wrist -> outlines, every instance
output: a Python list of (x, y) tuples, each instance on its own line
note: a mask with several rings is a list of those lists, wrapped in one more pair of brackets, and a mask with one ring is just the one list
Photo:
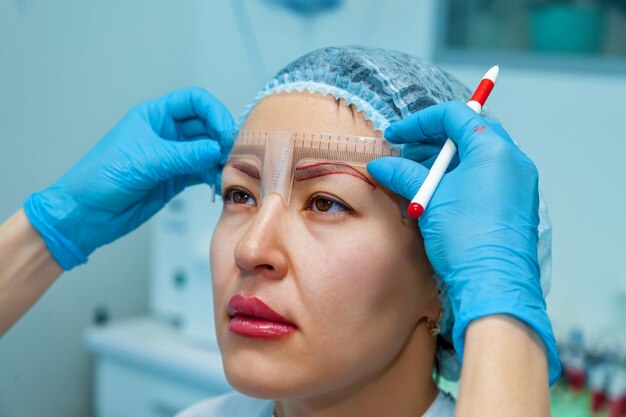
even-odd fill
[(32, 226), (24, 212), (21, 209), (0, 226), (0, 263), (3, 267), (0, 271), (0, 336), (6, 332), (28, 309), (36, 300), (58, 277), (63, 271), (59, 265), (52, 256), (40, 234)]
[(464, 307), (456, 314), (453, 329), (453, 342), (459, 358), (463, 358), (467, 329), (486, 318), (501, 316), (512, 318), (524, 325), (526, 329), (540, 340), (545, 352), (548, 365), (549, 383), (551, 387), (560, 378), (561, 368), (551, 323), (545, 308), (545, 303), (542, 296), (540, 303), (533, 303), (535, 296), (529, 297), (518, 294), (518, 296), (495, 298), (483, 301), (481, 304)]
[[(50, 214), (47, 208), (55, 203), (49, 201), (40, 193), (34, 193), (29, 196), (24, 203), (23, 208), (25, 214), (32, 227), (39, 233), (45, 244), (49, 252), (57, 263), (65, 270), (69, 270), (76, 266), (87, 262), (87, 258), (80, 249), (68, 238), (58, 231), (56, 227), (60, 219)], [(59, 207), (52, 207), (53, 210)]]
[[(484, 415), (484, 410), (491, 410), (493, 415), (528, 416), (549, 415), (548, 373), (546, 363), (546, 355), (541, 342), (535, 333), (523, 323), (507, 315), (494, 315), (473, 321), (467, 330), (465, 354), (460, 387), (458, 412), (463, 415)], [(526, 399), (534, 399), (530, 404)]]
[(59, 265), (54, 258), (48, 248), (42, 236), (29, 220), (23, 208), (17, 212), (2, 225), (3, 231), (3, 237), (11, 242), (11, 246), (18, 250), (10, 252), (11, 259), (18, 260), (22, 267), (33, 263), (38, 264), (45, 264), (49, 267), (61, 269)]

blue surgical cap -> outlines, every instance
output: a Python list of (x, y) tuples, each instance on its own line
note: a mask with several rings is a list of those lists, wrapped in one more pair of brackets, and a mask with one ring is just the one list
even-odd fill
[[(374, 130), (384, 131), (390, 124), (429, 106), (451, 100), (469, 100), (472, 92), (455, 78), (428, 61), (399, 51), (359, 46), (320, 48), (297, 59), (279, 71), (273, 79), (260, 90), (251, 104), (247, 106), (240, 120), (240, 126), (257, 103), (266, 96), (276, 93), (296, 91), (332, 95), (336, 100), (343, 99), (349, 105), (353, 106), (371, 122)], [(540, 193), (538, 255), (541, 272), (541, 285), (544, 297), (549, 293), (551, 273), (551, 233), (552, 227), (547, 208), (542, 195)], [(437, 353), (441, 375), (448, 380), (457, 380), (460, 375), (460, 362), (455, 352), (439, 346)], [(444, 314), (440, 322), (441, 336), (451, 345), (454, 319), (447, 292), (446, 285), (437, 277)]]

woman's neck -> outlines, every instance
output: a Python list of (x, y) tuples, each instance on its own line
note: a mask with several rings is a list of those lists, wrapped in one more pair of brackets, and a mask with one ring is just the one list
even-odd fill
[(366, 380), (338, 391), (327, 393), (314, 397), (276, 401), (275, 410), (276, 417), (338, 417), (353, 416), (366, 417), (373, 416), (418, 417), (423, 415), (437, 397), (438, 390), (432, 378), (432, 371), (436, 345), (436, 340), (426, 328), (425, 323), (421, 322), (414, 330), (410, 338), (393, 361), (379, 373), (371, 376)]

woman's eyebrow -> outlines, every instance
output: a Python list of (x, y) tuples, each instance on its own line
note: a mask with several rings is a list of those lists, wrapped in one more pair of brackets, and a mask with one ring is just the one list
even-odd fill
[(249, 176), (257, 180), (260, 180), (260, 173), (258, 168), (254, 165), (244, 161), (240, 161), (234, 160), (227, 163), (229, 165), (233, 168), (248, 175)]
[(314, 178), (334, 174), (347, 174), (364, 181), (374, 189), (378, 186), (358, 170), (347, 164), (335, 162), (324, 162), (322, 163), (317, 163), (299, 167), (295, 169), (294, 178), (295, 181), (303, 181)]

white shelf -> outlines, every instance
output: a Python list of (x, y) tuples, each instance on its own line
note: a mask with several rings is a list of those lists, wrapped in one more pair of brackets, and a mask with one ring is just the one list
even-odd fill
[(87, 329), (84, 337), (86, 348), (94, 354), (96, 362), (94, 379), (95, 415), (99, 417), (160, 417), (171, 416), (191, 404), (232, 390), (225, 379), (219, 352), (205, 347), (193, 345), (186, 339), (172, 325), (152, 317), (140, 317), (116, 322), (103, 326), (94, 326)]

